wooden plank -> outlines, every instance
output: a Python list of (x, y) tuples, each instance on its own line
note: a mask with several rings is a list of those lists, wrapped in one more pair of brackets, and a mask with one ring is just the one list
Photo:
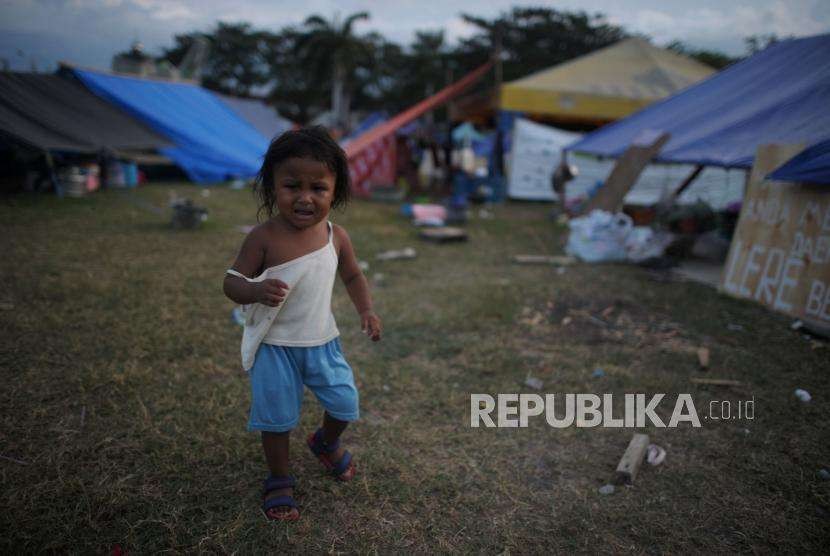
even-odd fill
[(635, 433), (632, 438), (616, 469), (612, 482), (614, 485), (632, 484), (644, 459), (649, 442), (649, 436), (645, 434)]
[(530, 255), (519, 254), (512, 257), (512, 261), (519, 264), (535, 264), (552, 265), (565, 266), (574, 264), (577, 260), (571, 256)]
[(696, 350), (698, 359), (699, 365), (702, 369), (708, 369), (710, 362), (710, 350), (705, 347), (701, 347)]
[(718, 289), (730, 295), (755, 301), (772, 309), (799, 319), (817, 329), (830, 328), (830, 190), (825, 186), (764, 180), (766, 175), (802, 150), (803, 145), (761, 145), (757, 150), (741, 212)]
[(728, 386), (739, 386), (743, 384), (740, 381), (731, 379), (703, 378), (701, 377), (696, 377), (690, 379), (692, 383), (697, 384), (705, 385)]
[(596, 209), (617, 212), (622, 208), (624, 197), (636, 182), (645, 167), (661, 149), (669, 139), (669, 133), (659, 133), (647, 133), (636, 139), (617, 161), (605, 183), (587, 203), (583, 213), (588, 213)]
[(419, 238), (429, 241), (433, 241), (438, 243), (442, 243), (460, 241), (466, 241), (468, 237), (466, 231), (460, 228), (452, 227), (434, 227), (430, 228), (423, 228), (419, 233)]

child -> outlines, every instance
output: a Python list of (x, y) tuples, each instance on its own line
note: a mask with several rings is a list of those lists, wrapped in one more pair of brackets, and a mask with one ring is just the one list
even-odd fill
[(356, 474), (351, 454), (340, 446), (339, 438), (349, 422), (358, 419), (358, 395), (351, 370), (341, 351), (338, 332), (330, 306), (336, 270), (360, 316), (362, 329), (375, 342), (381, 338), (381, 321), (372, 308), (368, 284), (359, 267), (349, 236), (343, 228), (327, 221), (331, 209), (346, 204), (351, 189), (345, 154), (321, 126), (286, 132), (271, 142), (256, 181), (255, 192), (270, 218), (250, 231), (224, 281), (224, 293), (232, 300), (242, 305), (245, 322), (242, 344), (243, 367), (250, 373), (252, 396), (248, 429), (261, 431), (263, 448), (270, 473), (264, 485), (263, 511), (269, 519), (296, 520), (300, 515), (293, 496), (294, 478), (289, 475), (289, 433), (298, 424), (304, 385), (311, 389), (325, 409), (321, 428), (307, 438), (308, 447), (338, 480), (348, 481)]

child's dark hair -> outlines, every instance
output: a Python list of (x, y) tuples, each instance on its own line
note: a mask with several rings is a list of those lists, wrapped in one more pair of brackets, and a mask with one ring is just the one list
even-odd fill
[(284, 161), (290, 158), (309, 158), (324, 163), (335, 176), (335, 185), (332, 203), (332, 208), (343, 206), (349, 201), (351, 187), (347, 157), (342, 149), (322, 126), (311, 126), (285, 132), (272, 140), (267, 151), (255, 181), (254, 194), (258, 196), (260, 203), (256, 219), (264, 208), (270, 217), (274, 216), (275, 208), (274, 179), (275, 168)]

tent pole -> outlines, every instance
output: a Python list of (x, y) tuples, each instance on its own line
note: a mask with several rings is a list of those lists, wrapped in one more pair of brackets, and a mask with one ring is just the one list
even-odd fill
[(702, 171), (705, 167), (702, 165), (697, 165), (693, 170), (685, 179), (674, 193), (674, 197), (677, 198), (689, 187)]

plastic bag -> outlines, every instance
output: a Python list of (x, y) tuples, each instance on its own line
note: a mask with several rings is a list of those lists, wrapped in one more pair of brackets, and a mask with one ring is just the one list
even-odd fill
[(633, 227), (630, 231), (625, 241), (625, 246), (628, 260), (635, 263), (643, 262), (648, 259), (662, 256), (666, 248), (671, 244), (674, 236), (668, 232), (655, 232), (652, 228), (643, 226), (644, 227)]
[(600, 210), (595, 210), (585, 216), (573, 219), (569, 222), (570, 232), (566, 248), (566, 252), (586, 262), (606, 262), (623, 261), (627, 259), (626, 240), (633, 226), (631, 218), (623, 213), (614, 214)]

